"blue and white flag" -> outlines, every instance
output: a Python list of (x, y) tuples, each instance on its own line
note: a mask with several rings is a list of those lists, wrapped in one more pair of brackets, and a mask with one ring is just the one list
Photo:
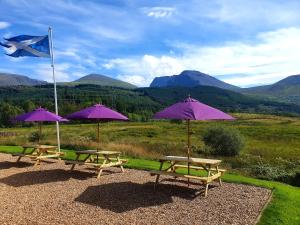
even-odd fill
[(4, 43), (0, 42), (0, 46), (1, 45), (9, 49), (10, 54), (6, 54), (13, 57), (33, 56), (31, 57), (50, 57), (50, 52), (48, 35), (42, 36), (37, 36), (21, 35), (14, 37), (6, 39), (5, 37), (6, 42)]

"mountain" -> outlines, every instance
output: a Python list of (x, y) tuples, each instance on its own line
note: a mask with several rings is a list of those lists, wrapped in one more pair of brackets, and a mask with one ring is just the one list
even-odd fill
[(103, 86), (107, 86), (116, 87), (132, 89), (137, 87), (131, 84), (120, 80), (114, 79), (110, 77), (104, 75), (96, 74), (90, 74), (72, 82), (70, 83), (73, 84), (91, 84)]
[(277, 100), (291, 103), (300, 104), (300, 75), (293, 75), (285, 78), (271, 85), (260, 86), (256, 87), (241, 89), (240, 91), (243, 93), (257, 96), (266, 97)]
[(29, 77), (21, 75), (5, 73), (0, 73), (0, 86), (31, 86), (47, 84), (47, 82), (45, 81), (38, 80), (29, 78)]
[(202, 86), (211, 86), (229, 90), (237, 90), (241, 88), (235, 86), (219, 80), (207, 74), (196, 71), (190, 70), (185, 70), (178, 75), (168, 76), (158, 77), (154, 78), (154, 79), (150, 85), (150, 87), (180, 87), (178, 86), (185, 87), (193, 87), (201, 85)]

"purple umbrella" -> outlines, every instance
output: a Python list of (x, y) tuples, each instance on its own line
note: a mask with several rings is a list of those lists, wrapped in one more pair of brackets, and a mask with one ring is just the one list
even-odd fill
[[(190, 137), (191, 133), (190, 128), (190, 120), (234, 120), (235, 118), (219, 110), (204, 104), (190, 97), (188, 97), (188, 98), (181, 102), (174, 104), (155, 114), (154, 117), (156, 119), (174, 119), (187, 120), (188, 140), (188, 160), (190, 157)], [(189, 162), (188, 164), (188, 174), (189, 172)]]
[(100, 104), (96, 104), (96, 105), (86, 108), (77, 112), (71, 114), (67, 116), (68, 119), (77, 120), (89, 120), (96, 121), (98, 124), (97, 134), (98, 144), (98, 148), (100, 145), (100, 121), (114, 121), (112, 120), (124, 121), (128, 120), (128, 118), (120, 113), (117, 112), (105, 106)]
[(32, 122), (39, 122), (39, 143), (42, 131), (42, 126), (41, 128), (42, 122), (61, 122), (68, 121), (68, 120), (62, 117), (48, 111), (41, 107), (38, 108), (30, 112), (19, 115), (14, 118), (15, 121)]

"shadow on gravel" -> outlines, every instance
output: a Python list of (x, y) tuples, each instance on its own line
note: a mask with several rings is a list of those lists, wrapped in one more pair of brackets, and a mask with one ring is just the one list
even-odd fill
[(121, 213), (139, 208), (143, 208), (165, 204), (173, 202), (172, 197), (176, 197), (183, 198), (188, 200), (192, 200), (199, 195), (199, 189), (194, 189), (187, 187), (168, 184), (160, 184), (155, 191), (154, 188), (154, 183), (150, 182), (143, 184), (134, 183), (130, 182), (121, 182), (119, 183), (112, 183), (95, 186), (91, 186), (87, 188), (84, 192), (75, 199), (75, 201), (99, 207), (103, 209), (107, 209), (117, 213)]
[(62, 181), (66, 181), (72, 178), (80, 180), (84, 180), (92, 177), (95, 175), (90, 173), (78, 171), (77, 170), (75, 174), (73, 171), (59, 169), (56, 169), (52, 170), (31, 171), (19, 173), (0, 179), (0, 183), (3, 183), (12, 186), (16, 187), (32, 185), (39, 184), (49, 183)]
[(3, 161), (5, 162), (0, 162), (0, 169), (4, 169), (17, 168), (23, 168), (31, 166), (33, 166), (33, 163), (23, 162), (17, 162)]

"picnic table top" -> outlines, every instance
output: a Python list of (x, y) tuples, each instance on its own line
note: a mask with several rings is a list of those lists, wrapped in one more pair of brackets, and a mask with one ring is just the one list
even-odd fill
[(81, 151), (76, 151), (76, 154), (86, 154), (101, 155), (117, 155), (121, 154), (121, 152), (115, 151), (105, 151), (89, 150), (79, 150)]
[(34, 144), (32, 145), (24, 145), (21, 147), (26, 148), (32, 148), (47, 149), (53, 149), (58, 147), (56, 146), (46, 145), (42, 145)]
[(160, 160), (165, 161), (171, 161), (186, 162), (202, 164), (215, 165), (216, 165), (222, 162), (222, 160), (212, 159), (196, 158), (190, 158), (188, 161), (188, 157), (174, 156), (163, 156), (165, 157), (161, 157)]

